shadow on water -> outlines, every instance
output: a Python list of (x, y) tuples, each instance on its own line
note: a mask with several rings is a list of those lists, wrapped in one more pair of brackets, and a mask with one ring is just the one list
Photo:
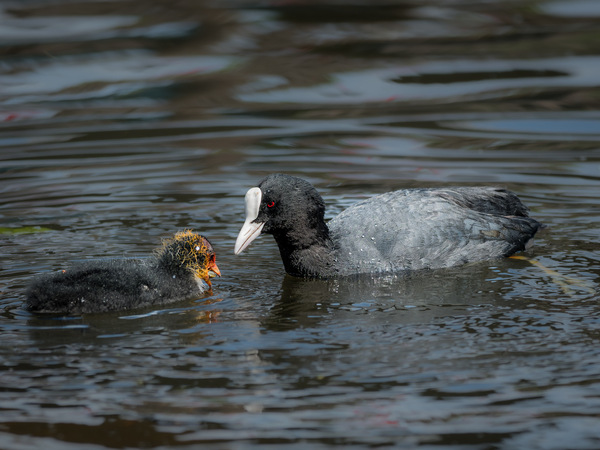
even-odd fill
[[(502, 283), (493, 283), (485, 280), (492, 272), (487, 266), (480, 268), (474, 267), (466, 271), (453, 269), (411, 274), (396, 274), (376, 276), (361, 276), (330, 280), (313, 280), (309, 281), (285, 276), (282, 286), (282, 293), (280, 301), (274, 305), (265, 324), (266, 330), (283, 330), (296, 327), (308, 327), (319, 326), (320, 322), (355, 320), (362, 316), (364, 320), (379, 320), (385, 323), (427, 323), (455, 314), (465, 314), (470, 307), (476, 307), (489, 302), (494, 292), (503, 290)], [(509, 287), (506, 282), (504, 288)]]

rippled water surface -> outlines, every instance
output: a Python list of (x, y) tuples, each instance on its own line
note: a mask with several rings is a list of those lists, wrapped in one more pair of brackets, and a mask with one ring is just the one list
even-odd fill
[[(240, 1), (31, 1), (0, 3), (0, 447), (6, 449), (195, 448), (317, 448), (600, 449), (600, 7), (596, 1), (439, 0), (380, 2)], [(418, 186), (501, 185), (518, 192), (536, 217), (548, 225), (525, 260), (506, 259), (436, 272), (353, 280), (307, 281), (286, 277), (273, 238), (264, 235), (240, 256), (233, 256), (233, 243), (243, 221), (243, 194), (264, 175), (281, 171), (310, 179), (324, 195), (330, 217), (361, 198), (389, 190)], [(147, 255), (166, 237), (183, 228), (196, 228), (212, 240), (223, 276), (214, 282), (213, 295), (159, 309), (70, 317), (36, 316), (22, 310), (23, 289), (35, 274), (59, 269), (70, 260)]]

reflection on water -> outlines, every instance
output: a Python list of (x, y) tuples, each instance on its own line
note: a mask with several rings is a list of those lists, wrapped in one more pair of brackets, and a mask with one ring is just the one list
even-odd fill
[[(13, 96), (6, 104), (12, 105), (32, 102), (89, 100), (95, 98), (135, 96), (141, 90), (166, 90), (173, 82), (173, 78), (192, 74), (213, 72), (222, 70), (233, 61), (228, 57), (157, 57), (146, 52), (136, 51), (134, 52), (116, 52), (96, 54), (90, 57), (66, 58), (57, 58), (43, 64), (39, 63), (23, 67), (18, 77), (12, 73), (0, 77), (0, 82), (7, 88), (3, 94)], [(84, 92), (79, 91), (82, 85), (88, 85)]]
[[(332, 79), (320, 86), (298, 87), (279, 89), (268, 89), (264, 92), (248, 93), (238, 96), (245, 102), (277, 103), (288, 102), (292, 103), (329, 104), (333, 102), (339, 104), (367, 102), (420, 101), (455, 102), (465, 96), (469, 101), (507, 96), (507, 90), (536, 88), (541, 90), (545, 87), (553, 89), (570, 86), (585, 87), (593, 87), (597, 85), (597, 77), (600, 67), (600, 58), (587, 56), (551, 59), (487, 61), (475, 60), (460, 60), (404, 65), (400, 68), (373, 69), (366, 71), (331, 74)], [(366, 89), (365, 80), (370, 80)]]
[[(310, 447), (459, 448), (600, 448), (600, 318), (598, 281), (600, 273), (600, 146), (598, 6), (592, 1), (482, 2), (424, 1), (417, 4), (313, 2), (152, 2), (16, 2), (0, 4), (0, 331), (2, 335), (0, 378), (0, 448), (192, 448), (201, 444), (216, 448)], [(307, 281), (285, 276), (273, 238), (263, 235), (244, 255), (233, 257), (233, 244), (243, 218), (243, 194), (270, 172), (287, 172), (307, 178), (324, 194), (329, 218), (361, 198), (389, 190), (417, 186), (492, 184), (515, 189), (547, 228), (541, 233), (531, 254), (540, 264), (510, 259), (433, 272), (329, 281)], [(23, 288), (34, 274), (59, 268), (68, 260), (145, 255), (163, 238), (182, 228), (195, 228), (211, 239), (224, 277), (214, 281), (214, 295), (165, 308), (75, 317), (35, 316), (21, 309)]]

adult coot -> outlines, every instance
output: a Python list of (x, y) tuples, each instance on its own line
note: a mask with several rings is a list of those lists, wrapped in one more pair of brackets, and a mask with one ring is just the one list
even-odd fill
[(178, 233), (172, 238), (165, 241), (152, 257), (144, 259), (120, 259), (92, 260), (80, 263), (58, 273), (46, 274), (37, 277), (27, 289), (25, 306), (27, 310), (37, 312), (74, 314), (131, 309), (144, 306), (161, 305), (197, 296), (211, 289), (210, 278), (221, 275), (215, 261), (215, 254), (209, 241), (200, 235), (187, 230)]
[(268, 175), (245, 195), (246, 219), (235, 244), (235, 254), (239, 254), (262, 233), (272, 234), (277, 242), (286, 271), (291, 275), (303, 277), (322, 277), (343, 276), (364, 273), (381, 273), (412, 270), (441, 268), (507, 256), (527, 248), (530, 241), (542, 225), (528, 216), (528, 210), (514, 193), (503, 189), (488, 187), (468, 187), (433, 189), (407, 189), (381, 194), (355, 204), (327, 223), (324, 219), (325, 206), (321, 196), (309, 182), (299, 178), (282, 174)]

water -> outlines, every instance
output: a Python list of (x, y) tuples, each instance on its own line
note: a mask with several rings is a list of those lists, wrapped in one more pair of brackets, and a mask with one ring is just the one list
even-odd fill
[[(0, 448), (12, 449), (189, 448), (317, 448), (592, 449), (600, 448), (600, 255), (600, 211), (599, 8), (593, 1), (441, 1), (361, 3), (241, 2), (5, 2), (0, 5), (0, 262)], [(243, 194), (264, 175), (281, 171), (308, 178), (323, 193), (331, 217), (360, 198), (406, 187), (491, 184), (514, 189), (532, 209), (532, 215), (548, 225), (529, 256), (539, 263), (508, 259), (430, 273), (343, 281), (304, 281), (285, 276), (274, 240), (264, 235), (240, 256), (233, 256), (233, 243), (243, 221)], [(24, 288), (34, 274), (58, 269), (69, 260), (147, 255), (166, 237), (189, 226), (211, 238), (223, 276), (214, 282), (214, 295), (164, 308), (66, 318), (31, 315), (21, 308)]]

